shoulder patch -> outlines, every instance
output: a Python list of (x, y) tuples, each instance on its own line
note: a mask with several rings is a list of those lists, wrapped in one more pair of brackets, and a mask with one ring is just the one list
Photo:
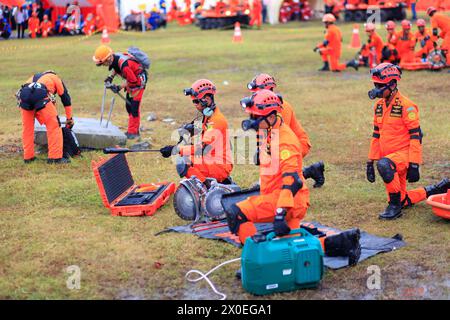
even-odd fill
[(286, 149), (285, 149), (281, 151), (280, 156), (281, 160), (285, 160), (289, 158), (291, 155), (290, 151)]
[(408, 115), (408, 119), (412, 120), (416, 120), (417, 118), (417, 116), (415, 112), (409, 112)]

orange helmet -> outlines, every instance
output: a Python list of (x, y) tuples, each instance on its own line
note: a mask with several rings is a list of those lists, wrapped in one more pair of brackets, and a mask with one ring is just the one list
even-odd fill
[(216, 88), (214, 84), (209, 80), (205, 79), (201, 79), (199, 80), (198, 80), (193, 83), (191, 88), (184, 89), (184, 94), (187, 96), (191, 96), (192, 100), (198, 99), (202, 99), (206, 94), (209, 94), (214, 95), (216, 92)]
[(335, 16), (333, 14), (329, 13), (328, 13), (324, 15), (322, 19), (322, 22), (330, 23), (334, 23), (336, 20)]
[(438, 10), (434, 7), (430, 7), (428, 8), (427, 9), (427, 15), (429, 15), (431, 17), (433, 13), (437, 11)]
[(426, 21), (423, 19), (418, 19), (416, 23), (417, 27), (425, 27), (426, 25)]
[(390, 31), (395, 30), (396, 26), (395, 22), (391, 20), (389, 20), (385, 25), (386, 30)]
[(370, 32), (375, 30), (375, 24), (371, 23), (367, 23), (363, 26), (365, 26), (365, 30), (366, 32)]
[(389, 63), (381, 63), (374, 68), (370, 70), (371, 76), (373, 82), (378, 83), (387, 84), (394, 80), (400, 81), (402, 72), (399, 66)]
[(403, 29), (407, 30), (411, 29), (411, 23), (410, 21), (405, 19), (406, 20), (402, 20), (401, 23), (401, 25)]
[(259, 116), (267, 116), (274, 112), (280, 113), (282, 109), (282, 102), (280, 96), (271, 91), (266, 89), (261, 89), (263, 90), (256, 91), (251, 97), (247, 97), (241, 100), (241, 105), (248, 114)]
[(276, 83), (274, 78), (268, 74), (263, 73), (254, 77), (252, 81), (251, 82), (247, 84), (247, 87), (250, 91), (255, 92), (259, 90), (264, 89), (272, 90), (276, 87)]
[(101, 45), (96, 49), (93, 57), (93, 61), (98, 65), (100, 65), (104, 63), (113, 53), (113, 50), (109, 47), (105, 45)]

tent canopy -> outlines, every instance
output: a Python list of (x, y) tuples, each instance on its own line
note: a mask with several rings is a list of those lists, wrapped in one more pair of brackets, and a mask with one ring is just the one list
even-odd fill
[(25, 0), (0, 0), (0, 4), (1, 4), (5, 5), (9, 7), (17, 6), (21, 6), (25, 4)]

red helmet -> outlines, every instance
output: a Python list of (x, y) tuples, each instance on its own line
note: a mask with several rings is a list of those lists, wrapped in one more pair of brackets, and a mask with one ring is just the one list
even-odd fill
[(399, 66), (389, 63), (381, 63), (374, 68), (370, 70), (372, 81), (378, 83), (387, 84), (394, 80), (400, 81), (402, 72)]
[(370, 23), (366, 23), (365, 26), (365, 30), (366, 32), (370, 32), (375, 30), (375, 24), (368, 22)]
[(282, 104), (281, 97), (273, 92), (266, 89), (261, 89), (263, 90), (256, 91), (251, 97), (247, 97), (241, 100), (241, 105), (247, 113), (254, 115), (261, 116), (266, 116), (274, 112), (280, 113), (282, 110)]
[(426, 25), (426, 21), (423, 19), (418, 19), (416, 23), (417, 27), (425, 27)]
[(187, 96), (191, 96), (192, 100), (198, 99), (202, 99), (206, 94), (209, 94), (214, 95), (216, 92), (216, 88), (214, 84), (209, 80), (205, 79), (201, 79), (199, 80), (198, 80), (193, 83), (191, 88), (184, 89), (184, 94)]
[(433, 13), (437, 11), (438, 10), (434, 7), (431, 7), (427, 8), (427, 15), (431, 16)]
[(247, 87), (250, 91), (255, 92), (262, 89), (266, 89), (271, 90), (275, 88), (276, 87), (276, 83), (274, 78), (268, 74), (262, 73), (253, 78), (253, 80), (249, 83), (248, 83)]
[(406, 20), (403, 20), (401, 21), (401, 25), (403, 29), (411, 29), (411, 23), (410, 21), (405, 19)]
[(396, 26), (395, 22), (391, 20), (389, 20), (385, 25), (386, 30), (395, 30)]

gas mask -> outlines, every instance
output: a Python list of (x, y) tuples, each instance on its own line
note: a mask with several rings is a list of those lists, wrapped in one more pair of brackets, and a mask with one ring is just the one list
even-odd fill
[(377, 98), (383, 98), (384, 93), (386, 90), (390, 90), (390, 85), (392, 84), (386, 84), (374, 83), (375, 86), (376, 87), (369, 91), (368, 90), (368, 95), (371, 100), (373, 100)]

